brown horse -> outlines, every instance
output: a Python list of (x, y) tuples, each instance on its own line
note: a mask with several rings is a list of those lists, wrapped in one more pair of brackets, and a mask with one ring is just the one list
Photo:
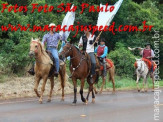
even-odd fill
[[(115, 67), (113, 61), (109, 60), (111, 59), (106, 59), (107, 72), (109, 76), (108, 81), (108, 83), (110, 79), (112, 82), (113, 87), (113, 91), (111, 92), (115, 93), (115, 78), (114, 80), (115, 72)], [(96, 60), (97, 64), (95, 64), (99, 67), (100, 67), (98, 71), (99, 71), (98, 74), (98, 75), (102, 77), (102, 83), (101, 87), (100, 94), (102, 93), (103, 89), (106, 79), (107, 78), (103, 76), (103, 66), (100, 65), (100, 61), (96, 58)], [(97, 92), (95, 85), (93, 88), (94, 88), (96, 94)]]
[[(77, 80), (78, 78), (81, 82), (80, 90), (81, 100), (85, 103), (87, 103), (89, 95), (89, 94), (92, 90), (92, 102), (96, 101), (95, 100), (95, 96), (93, 90), (93, 83), (90, 83), (89, 77), (88, 76), (90, 72), (90, 67), (91, 63), (89, 57), (88, 58), (81, 53), (79, 49), (74, 46), (74, 45), (67, 43), (63, 48), (63, 49), (59, 56), (61, 60), (62, 59), (63, 59), (69, 56), (70, 56), (70, 70), (72, 75), (72, 79), (74, 87), (74, 99), (73, 104), (76, 104), (77, 100), (76, 96), (77, 90)], [(87, 98), (86, 100), (83, 96), (83, 91), (85, 80), (87, 77), (87, 81), (89, 85), (89, 91), (87, 97)], [(97, 77), (93, 77), (94, 79)]]
[[(52, 93), (54, 85), (54, 75), (53, 71), (52, 73), (49, 77), (49, 74), (51, 70), (53, 67), (53, 63), (50, 57), (46, 52), (44, 48), (39, 40), (40, 39), (35, 39), (34, 41), (32, 37), (30, 45), (30, 49), (29, 56), (31, 57), (35, 57), (35, 61), (36, 61), (34, 69), (35, 73), (35, 85), (34, 90), (36, 94), (40, 99), (39, 100), (40, 103), (42, 103), (43, 99), (43, 94), (45, 90), (45, 86), (48, 78), (51, 82), (51, 86), (50, 93), (48, 98), (48, 102), (50, 102), (52, 97)], [(64, 100), (64, 89), (66, 77), (64, 76), (66, 76), (65, 72), (66, 74), (66, 70), (65, 63), (62, 67), (61, 65), (59, 72), (61, 84), (62, 90), (62, 100)], [(41, 79), (43, 79), (43, 84), (41, 90), (41, 94), (38, 93), (38, 90), (37, 90)]]

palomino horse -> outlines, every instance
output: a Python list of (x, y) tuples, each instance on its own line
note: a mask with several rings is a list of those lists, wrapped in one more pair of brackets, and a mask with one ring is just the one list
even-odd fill
[[(115, 93), (115, 78), (114, 80), (115, 72), (115, 67), (113, 61), (109, 60), (111, 59), (106, 59), (107, 72), (109, 76), (108, 81), (108, 83), (110, 79), (112, 82), (113, 87), (113, 91), (111, 92)], [(106, 79), (107, 78), (103, 76), (103, 66), (100, 66), (100, 62), (96, 57), (97, 66), (101, 68), (99, 68), (99, 73), (98, 71), (99, 76), (103, 77), (102, 78), (102, 83), (101, 87), (100, 94), (102, 93), (103, 89)], [(97, 93), (96, 87), (94, 86), (95, 93)]]
[[(62, 52), (61, 52), (59, 57), (61, 58), (59, 59), (63, 59), (69, 56), (70, 56), (70, 62), (71, 60), (70, 65), (71, 63), (70, 68), (70, 70), (72, 74), (72, 79), (74, 87), (74, 99), (73, 104), (76, 104), (77, 100), (76, 96), (77, 90), (77, 79), (79, 79), (81, 81), (80, 92), (82, 102), (86, 103), (87, 105), (88, 96), (89, 98), (89, 94), (92, 90), (92, 102), (95, 102), (95, 96), (93, 90), (93, 83), (90, 83), (90, 78), (89, 80), (88, 76), (90, 72), (90, 59), (88, 60), (80, 51), (80, 50), (73, 45), (69, 43), (67, 43), (63, 48)], [(87, 81), (89, 85), (89, 91), (87, 97), (87, 101), (83, 96), (83, 91), (85, 80), (87, 77)], [(95, 76), (94, 79), (96, 78)]]
[[(40, 39), (35, 39), (34, 41), (32, 37), (30, 45), (30, 49), (29, 56), (32, 57), (34, 56), (36, 61), (34, 69), (35, 73), (35, 85), (34, 90), (36, 94), (40, 99), (39, 100), (40, 103), (42, 103), (43, 99), (43, 94), (45, 90), (45, 86), (48, 78), (51, 82), (51, 86), (50, 93), (48, 98), (48, 102), (50, 102), (52, 97), (52, 93), (54, 85), (54, 75), (53, 71), (52, 73), (49, 77), (49, 74), (51, 70), (53, 67), (53, 63), (50, 57), (46, 52), (44, 48), (39, 40)], [(61, 84), (62, 90), (62, 100), (64, 100), (64, 89), (66, 77), (66, 68), (65, 63), (62, 67), (61, 65), (59, 72)], [(41, 79), (43, 79), (43, 84), (41, 90), (41, 94), (38, 93), (38, 90), (37, 90)]]
[[(135, 65), (136, 68), (137, 80), (136, 79), (137, 87), (138, 92), (140, 92), (140, 89), (138, 84), (139, 82), (140, 77), (143, 77), (144, 81), (143, 79), (143, 87), (142, 92), (145, 92), (143, 91), (147, 92), (148, 88), (147, 84), (147, 80), (148, 76), (150, 73), (149, 69), (146, 63), (141, 59), (136, 59), (136, 63), (135, 61), (136, 67)], [(153, 84), (152, 92), (154, 89), (154, 71), (151, 75), (152, 80)], [(146, 87), (144, 91), (144, 88), (144, 84), (146, 84)]]

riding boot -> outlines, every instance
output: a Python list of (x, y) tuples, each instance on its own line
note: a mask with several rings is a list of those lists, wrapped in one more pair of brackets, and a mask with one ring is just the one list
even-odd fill
[(34, 65), (32, 65), (31, 69), (28, 71), (27, 71), (30, 75), (34, 75), (35, 74), (34, 69)]

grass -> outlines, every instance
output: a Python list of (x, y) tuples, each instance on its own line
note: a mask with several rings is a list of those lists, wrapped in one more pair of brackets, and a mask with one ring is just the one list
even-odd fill
[[(135, 89), (137, 88), (136, 85), (136, 80), (135, 80), (131, 78), (124, 78), (117, 76), (115, 78), (115, 88), (117, 89), (124, 90), (122, 89), (127, 90)], [(107, 78), (105, 85), (104, 84), (104, 88), (112, 88), (112, 83), (110, 80), (109, 83)], [(149, 77), (147, 81), (148, 83), (148, 88), (152, 88), (153, 84), (151, 79)], [(100, 78), (98, 84), (97, 83), (97, 88), (100, 88), (102, 83), (102, 78)], [(139, 83), (139, 87), (142, 88), (143, 84), (143, 79), (140, 79)], [(163, 80), (160, 80), (160, 84), (159, 82), (160, 87), (163, 87)]]

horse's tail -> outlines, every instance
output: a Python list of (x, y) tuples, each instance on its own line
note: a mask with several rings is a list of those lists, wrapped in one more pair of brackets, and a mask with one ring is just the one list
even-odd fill
[(113, 79), (111, 78), (115, 76), (115, 66), (114, 65), (108, 70), (109, 72), (109, 77), (108, 82), (111, 80)]

